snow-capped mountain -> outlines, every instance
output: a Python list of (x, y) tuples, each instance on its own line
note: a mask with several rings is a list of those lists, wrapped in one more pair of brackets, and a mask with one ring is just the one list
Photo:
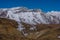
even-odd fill
[[(0, 12), (0, 17), (5, 18), (7, 18), (12, 19), (17, 21), (20, 27), (24, 26), (21, 24), (21, 22), (26, 23), (31, 25), (42, 24), (60, 24), (60, 12), (56, 11), (53, 11), (45, 13), (40, 10), (42, 9), (29, 9), (25, 7), (15, 7), (13, 8), (6, 8), (2, 9), (1, 7)], [(21, 27), (21, 29), (22, 29), (22, 28)]]
[(12, 19), (18, 21), (19, 22), (23, 21), (22, 22), (30, 24), (38, 24), (36, 23), (41, 24), (59, 24), (60, 22), (60, 12), (54, 11), (49, 12), (45, 13), (44, 13), (39, 9), (29, 9), (25, 7), (16, 7), (12, 8), (0, 9), (0, 17)]

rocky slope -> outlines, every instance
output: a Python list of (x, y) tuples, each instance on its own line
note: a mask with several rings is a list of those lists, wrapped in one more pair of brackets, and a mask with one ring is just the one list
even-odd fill
[[(13, 20), (4, 18), (0, 18), (0, 40), (60, 40), (60, 24), (38, 24), (33, 26), (36, 26), (36, 29), (33, 30), (32, 28), (30, 31), (30, 27), (32, 27), (28, 24), (24, 23), (21, 24), (24, 25), (25, 29), (24, 30), (23, 29), (24, 33), (23, 35), (22, 31), (17, 30), (18, 26), (17, 22)], [(26, 35), (26, 33), (27, 33), (27, 34)], [(25, 34), (25, 35), (24, 36), (24, 34)]]
[(18, 26), (17, 28), (18, 25), (16, 21), (8, 19), (2, 18), (0, 18), (0, 40), (19, 40), (23, 37), (21, 32), (17, 30)]

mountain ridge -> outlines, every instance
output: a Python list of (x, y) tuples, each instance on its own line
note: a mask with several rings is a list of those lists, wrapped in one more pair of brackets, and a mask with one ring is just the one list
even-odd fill
[[(12, 18), (13, 16), (15, 17), (14, 15), (16, 15), (16, 18), (17, 16), (20, 16), (20, 19), (21, 17), (26, 16), (26, 17), (31, 17), (31, 18), (34, 17), (35, 20), (36, 18), (38, 19), (41, 20), (42, 24), (45, 24), (45, 23), (50, 24), (51, 24), (46, 22), (48, 20), (49, 23), (49, 20), (52, 22), (53, 21), (53, 17), (55, 20), (56, 18), (54, 18), (54, 15), (55, 17), (58, 17), (60, 21), (60, 18), (59, 18), (60, 12), (59, 11), (51, 11), (51, 12), (44, 13), (44, 12), (43, 13), (41, 9), (29, 9), (25, 7), (14, 7), (14, 8), (6, 8), (6, 9), (0, 9), (0, 17), (2, 16), (4, 18), (4, 17), (11, 17)], [(45, 23), (44, 22), (42, 22), (42, 20), (45, 21)], [(58, 25), (59, 23), (56, 22)], [(23, 19), (25, 19), (23, 18)], [(12, 15), (12, 16), (11, 16)], [(40, 18), (39, 17), (40, 17)], [(14, 18), (13, 19), (14, 19)], [(50, 19), (49, 19), (50, 18)], [(44, 20), (43, 19), (44, 19)], [(49, 19), (49, 20), (48, 20)]]

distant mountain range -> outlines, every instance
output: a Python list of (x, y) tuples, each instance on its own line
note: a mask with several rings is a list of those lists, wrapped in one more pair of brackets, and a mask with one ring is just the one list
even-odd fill
[(30, 24), (60, 24), (60, 12), (56, 11), (47, 12), (47, 13), (42, 12), (42, 10), (40, 9), (29, 9), (25, 7), (15, 7), (13, 8), (6, 8), (2, 9), (1, 7), (0, 12), (0, 17), (7, 18), (15, 20), (19, 22), (22, 22)]

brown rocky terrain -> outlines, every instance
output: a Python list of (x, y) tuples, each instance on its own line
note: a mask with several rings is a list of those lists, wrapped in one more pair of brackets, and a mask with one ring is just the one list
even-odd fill
[(0, 18), (0, 40), (60, 40), (60, 24), (41, 24), (33, 25), (37, 28), (33, 30), (29, 30), (29, 28), (32, 26), (30, 25), (25, 23), (21, 23), (25, 26), (25, 29), (23, 31), (27, 33), (29, 35), (24, 36), (22, 32), (17, 30), (18, 26), (17, 22), (16, 21), (4, 18)]
[(18, 26), (17, 22), (16, 22), (13, 20), (2, 18), (0, 18), (0, 40), (20, 40), (22, 37), (21, 31), (20, 33), (17, 29), (18, 27), (16, 26)]
[(25, 37), (31, 40), (60, 40), (60, 24), (41, 24), (33, 25), (37, 28), (33, 30), (29, 30), (29, 29), (31, 26), (31, 25), (22, 23), (25, 27), (26, 29), (23, 31), (27, 31), (25, 32), (29, 34)]

